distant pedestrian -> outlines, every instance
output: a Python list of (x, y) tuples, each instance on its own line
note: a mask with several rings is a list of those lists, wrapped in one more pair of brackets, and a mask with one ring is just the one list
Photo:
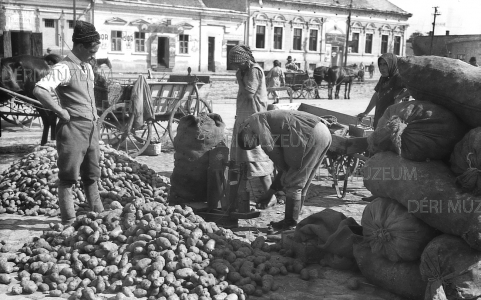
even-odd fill
[(292, 71), (296, 72), (300, 70), (299, 69), (298, 66), (294, 63), (291, 56), (288, 56), (287, 61), (287, 63), (285, 67), (287, 71)]
[[(268, 88), (277, 87), (283, 86), (285, 84), (284, 73), (281, 67), (280, 68), (281, 63), (277, 60), (273, 60), (275, 61), (273, 62), (274, 66), (269, 72), (266, 77), (267, 82), (267, 86)], [(272, 91), (272, 95), (274, 96), (274, 104), (278, 103), (279, 101), (278, 93), (276, 91)]]
[(471, 57), (469, 61), (469, 65), (470, 64), (476, 67), (479, 67), (477, 63), (476, 57)]
[(373, 77), (375, 69), (374, 62), (373, 62), (369, 65), (368, 69), (370, 76), (371, 80)]

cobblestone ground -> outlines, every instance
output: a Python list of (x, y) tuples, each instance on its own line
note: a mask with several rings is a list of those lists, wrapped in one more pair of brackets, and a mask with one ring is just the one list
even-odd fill
[[(277, 294), (282, 295), (287, 299), (368, 299), (372, 300), (385, 299), (401, 299), (375, 286), (368, 284), (359, 272), (351, 271), (340, 271), (325, 267), (316, 264), (309, 267), (318, 269), (320, 277), (313, 281), (304, 281), (294, 274), (279, 277), (282, 288)], [(332, 179), (328, 174), (326, 170), (321, 168), (318, 173), (309, 190), (304, 208), (302, 212), (301, 219), (320, 211), (329, 208), (339, 211), (359, 222), (366, 203), (361, 201), (361, 197), (371, 194), (363, 186), (361, 177), (354, 177), (349, 181), (347, 196), (343, 199), (338, 199), (332, 184)], [(8, 168), (10, 164), (19, 158), (39, 144), (41, 133), (40, 125), (35, 124), (30, 128), (26, 129), (10, 126), (2, 120), (2, 135), (0, 139), (0, 172)], [(43, 230), (47, 230), (49, 222), (57, 222), (59, 218), (35, 217), (24, 217), (2, 214), (0, 218), (0, 238), (19, 247), (34, 236), (40, 236)], [(352, 85), (351, 100), (327, 100), (327, 93), (326, 89), (321, 90), (321, 100), (305, 99), (296, 99), (292, 102), (301, 102), (352, 115), (364, 111), (372, 94), (374, 83), (369, 83)], [(226, 125), (227, 134), (231, 133), (235, 117), (235, 99), (237, 91), (237, 85), (232, 81), (220, 81), (213, 83), (210, 89), (209, 97), (215, 112), (221, 115)], [(265, 235), (267, 226), (270, 221), (283, 219), (284, 205), (277, 205), (261, 212), (260, 218), (240, 221), (239, 228), (235, 231), (239, 236), (254, 238), (260, 234)], [(137, 161), (148, 164), (150, 168), (163, 175), (170, 176), (174, 166), (174, 162), (172, 145), (166, 144), (159, 156), (138, 156)], [(7, 295), (7, 286), (0, 284), (0, 299), (12, 300), (25, 299), (54, 299), (38, 293), (27, 297)], [(261, 192), (258, 180), (253, 180), (248, 183), (251, 194), (251, 201), (260, 196)], [(361, 284), (358, 290), (347, 289), (346, 283), (355, 277)], [(281, 95), (281, 103), (288, 103), (287, 95)], [(114, 299), (112, 295), (104, 295), (104, 299)]]

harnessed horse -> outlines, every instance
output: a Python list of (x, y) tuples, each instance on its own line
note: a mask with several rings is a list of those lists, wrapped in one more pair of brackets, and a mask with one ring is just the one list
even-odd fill
[[(63, 58), (60, 56), (55, 54), (51, 54), (44, 57), (37, 57), (29, 55), (23, 55), (12, 57), (2, 59), (0, 63), (1, 69), (1, 80), (0, 85), (1, 87), (20, 94), (30, 98), (37, 99), (33, 94), (33, 91), (36, 83), (47, 74), (50, 68), (50, 65), (58, 63)], [(35, 107), (39, 114), (44, 126), (41, 141), (41, 145), (45, 145), (48, 140), (48, 132), (51, 127), (51, 140), (55, 140), (55, 132), (57, 117), (54, 113), (41, 107)], [(0, 102), (4, 102), (9, 101), (12, 97), (8, 94), (0, 91)], [(22, 82), (17, 82), (17, 76), (22, 69)]]

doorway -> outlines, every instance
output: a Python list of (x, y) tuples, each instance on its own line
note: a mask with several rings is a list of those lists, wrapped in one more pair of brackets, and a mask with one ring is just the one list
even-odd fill
[(31, 37), (30, 39), (31, 32), (23, 31), (12, 31), (11, 34), (11, 40), (12, 56), (25, 55), (31, 55)]
[(208, 37), (208, 71), (215, 72), (215, 37)]
[(340, 48), (336, 46), (332, 46), (331, 55), (332, 56), (331, 60), (331, 64), (334, 68), (334, 66), (338, 66), (339, 49)]
[(235, 70), (231, 65), (228, 59), (228, 55), (230, 51), (234, 46), (239, 44), (239, 41), (227, 41), (227, 49), (226, 62), (227, 70)]
[(168, 68), (169, 66), (169, 38), (167, 37), (159, 37), (158, 40), (157, 58), (158, 60), (158, 67), (163, 67)]

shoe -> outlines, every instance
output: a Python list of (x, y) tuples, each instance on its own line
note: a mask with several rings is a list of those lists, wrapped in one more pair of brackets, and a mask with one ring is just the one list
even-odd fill
[(273, 222), (273, 220), (270, 224), (274, 229), (279, 230), (290, 230), (295, 229), (295, 228), (297, 225), (297, 221), (293, 220), (285, 219), (277, 222)]
[(277, 203), (277, 199), (275, 195), (272, 195), (269, 201), (265, 201), (256, 203), (256, 208), (261, 209), (267, 209), (267, 208), (275, 206)]

